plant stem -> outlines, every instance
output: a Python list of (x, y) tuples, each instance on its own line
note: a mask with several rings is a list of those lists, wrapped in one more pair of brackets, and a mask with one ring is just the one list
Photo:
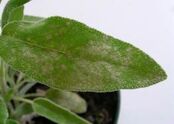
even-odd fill
[(19, 72), (18, 78), (16, 82), (16, 84), (19, 84), (24, 77), (24, 74), (21, 72)]
[(3, 60), (1, 58), (0, 61), (0, 80), (1, 86), (1, 90), (3, 97), (5, 94), (7, 89), (6, 80), (6, 66)]
[(27, 93), (27, 91), (33, 87), (36, 83), (37, 82), (31, 82), (27, 81), (29, 82), (25, 84), (22, 88), (22, 90), (21, 88), (19, 92), (18, 90), (18, 95), (23, 96)]
[(23, 96), (24, 98), (31, 97), (42, 97), (46, 95), (39, 93), (41, 94), (37, 93), (29, 93), (31, 94), (27, 94)]
[(34, 103), (32, 101), (32, 100), (27, 99), (20, 97), (16, 96), (15, 98), (14, 96), (14, 100), (20, 101), (23, 102), (30, 104)]
[(8, 102), (7, 105), (9, 109), (10, 114), (11, 116), (14, 112), (14, 108), (11, 102)]

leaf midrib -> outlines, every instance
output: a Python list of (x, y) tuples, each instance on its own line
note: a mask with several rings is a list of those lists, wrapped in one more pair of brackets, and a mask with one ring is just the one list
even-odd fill
[[(26, 42), (20, 39), (16, 38), (15, 37), (16, 41), (17, 42), (21, 42), (28, 45), (32, 47), (34, 47), (46, 50), (47, 51), (56, 52), (63, 55), (67, 56), (67, 54), (66, 53), (62, 51), (58, 51), (58, 50), (46, 47), (40, 46), (36, 44), (31, 43), (30, 41), (26, 41)], [(12, 38), (14, 38), (13, 36)], [(9, 36), (8, 35), (8, 37), (9, 37)]]

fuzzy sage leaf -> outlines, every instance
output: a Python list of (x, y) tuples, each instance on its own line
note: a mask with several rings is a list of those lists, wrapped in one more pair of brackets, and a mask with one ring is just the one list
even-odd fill
[(23, 5), (31, 0), (9, 0), (5, 7), (2, 15), (2, 19), (1, 26), (2, 28), (8, 23), (12, 21), (18, 21), (23, 19), (23, 11), (24, 7)]
[(8, 24), (4, 27), (0, 41), (0, 56), (9, 64), (16, 69), (37, 80), (50, 87), (55, 88), (76, 91), (82, 91), (105, 92), (123, 89), (146, 87), (166, 79), (166, 74), (156, 62), (140, 50), (129, 44), (122, 41), (106, 35), (83, 24), (76, 21), (60, 17), (51, 17), (34, 23), (32, 22), (16, 22)]
[(91, 123), (83, 119), (75, 114), (64, 108), (58, 105), (57, 105), (49, 100), (47, 99), (42, 98), (38, 98), (36, 99), (35, 99), (32, 105), (33, 105), (33, 108), (36, 113), (42, 116), (47, 118), (52, 121), (56, 123), (63, 124), (91, 124)]
[(20, 105), (16, 107), (16, 109), (14, 113), (15, 118), (19, 118), (25, 115), (30, 114), (34, 111), (33, 110), (31, 104), (25, 103), (21, 103)]
[(87, 109), (87, 104), (85, 100), (79, 95), (77, 93), (71, 92), (60, 90), (49, 89), (46, 93), (46, 98), (47, 98), (56, 103), (72, 111), (72, 112), (79, 113), (85, 113)]

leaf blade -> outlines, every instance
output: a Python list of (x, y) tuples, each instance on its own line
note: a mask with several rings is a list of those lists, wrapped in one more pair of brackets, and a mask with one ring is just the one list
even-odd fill
[(65, 109), (60, 106), (55, 104), (47, 99), (42, 98), (38, 98), (34, 100), (33, 104), (33, 108), (36, 113), (53, 121), (54, 122), (64, 124), (91, 124), (91, 123), (83, 119), (71, 112)]
[(46, 98), (47, 98), (59, 105), (60, 105), (72, 111), (72, 112), (79, 113), (85, 113), (87, 109), (87, 104), (85, 100), (76, 93), (72, 92), (65, 91), (61, 90), (49, 89), (46, 93)]
[(21, 103), (20, 105), (16, 107), (16, 109), (14, 113), (15, 118), (19, 118), (18, 119), (25, 115), (30, 114), (33, 112), (33, 109), (31, 105), (27, 103)]
[(15, 21), (22, 20), (23, 16), (23, 11), (24, 7), (23, 5), (31, 0), (9, 0), (5, 7), (3, 12), (2, 17), (1, 27), (3, 28), (7, 23), (11, 21)]
[[(7, 36), (15, 37), (17, 43), (8, 43), (12, 45), (1, 46), (0, 54), (4, 59), (8, 63), (18, 70), (23, 72), (35, 79), (53, 88), (75, 91), (108, 92), (123, 89), (146, 87), (166, 79), (166, 75), (164, 71), (156, 62), (143, 52), (137, 48), (127, 43), (104, 34), (91, 28), (90, 28), (83, 24), (72, 20), (60, 17), (53, 17), (41, 20), (34, 23), (28, 22), (15, 22), (10, 24), (5, 27), (2, 33)], [(11, 46), (8, 51), (2, 49)], [(17, 60), (16, 60), (10, 56), (17, 56)], [(21, 65), (18, 64), (20, 59)], [(43, 65), (38, 67), (38, 64)], [(1, 53), (7, 53), (6, 55)]]

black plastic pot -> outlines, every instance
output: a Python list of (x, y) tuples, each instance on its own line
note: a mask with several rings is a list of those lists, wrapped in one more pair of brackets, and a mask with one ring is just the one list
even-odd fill
[[(81, 116), (92, 122), (94, 123), (92, 124), (117, 124), (119, 116), (120, 108), (120, 91), (115, 91), (117, 92), (105, 93), (80, 93), (81, 96), (87, 101), (88, 105), (88, 110), (85, 114), (79, 115)], [(96, 121), (99, 120), (99, 122)]]
[(119, 123), (118, 122), (119, 117), (120, 113), (121, 101), (121, 93), (122, 92), (118, 91), (114, 94), (117, 96), (115, 96), (117, 100), (116, 104), (115, 108), (116, 106), (115, 110), (116, 108), (115, 117), (115, 124)]

